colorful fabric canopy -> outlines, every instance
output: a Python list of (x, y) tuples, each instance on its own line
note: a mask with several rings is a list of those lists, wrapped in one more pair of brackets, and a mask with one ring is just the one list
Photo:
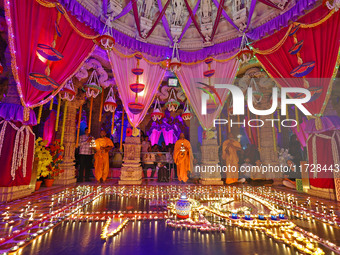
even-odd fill
[[(41, 0), (28, 0), (26, 1), (14, 0), (12, 1), (5, 1), (6, 13), (6, 18), (9, 29), (9, 41), (12, 57), (12, 69), (17, 85), (19, 94), (23, 105), (28, 108), (32, 108), (43, 104), (49, 101), (61, 89), (63, 85), (77, 70), (92, 52), (94, 48), (94, 44), (91, 40), (95, 37), (94, 32), (71, 16), (59, 5)], [(46, 66), (49, 65), (49, 73), (48, 77), (53, 79), (58, 87), (53, 92), (40, 90), (33, 86), (29, 78), (30, 73), (34, 73), (45, 75)], [(53, 50), (55, 50), (63, 56), (59, 61), (49, 61), (44, 58), (44, 52), (37, 53), (38, 48), (53, 54), (53, 59), (62, 57)], [(55, 39), (55, 45), (54, 49), (52, 43)]]
[(159, 65), (155, 65), (145, 61), (145, 60), (141, 58), (139, 68), (145, 69), (144, 70), (143, 74), (139, 76), (139, 83), (144, 84), (145, 86), (144, 90), (138, 94), (138, 103), (144, 104), (144, 107), (140, 113), (135, 114), (129, 109), (128, 104), (131, 102), (135, 102), (135, 98), (136, 94), (130, 89), (130, 84), (136, 83), (136, 76), (132, 74), (132, 69), (136, 67), (136, 58), (132, 55), (126, 57), (120, 54), (115, 51), (109, 51), (108, 55), (111, 65), (121, 100), (128, 117), (130, 123), (133, 127), (137, 127), (143, 120), (147, 113), (149, 108), (152, 103), (157, 92), (159, 86), (163, 79), (165, 73), (165, 69), (162, 69)]
[[(202, 126), (206, 130), (212, 129), (214, 119), (218, 118), (219, 115), (227, 98), (229, 90), (225, 89), (216, 89), (217, 92), (221, 100), (222, 104), (216, 99), (216, 110), (210, 114), (203, 115), (201, 109), (202, 105), (201, 94), (206, 92), (198, 88), (203, 88), (199, 82), (209, 84), (208, 78), (204, 78), (203, 73), (208, 70), (208, 65), (204, 62), (192, 65), (182, 65), (181, 69), (175, 73), (176, 74), (185, 93), (192, 107)], [(220, 62), (214, 61), (210, 64), (211, 66), (211, 70), (215, 70), (215, 75), (211, 78), (211, 85), (218, 84), (232, 84), (236, 75), (239, 65), (239, 61), (235, 58), (230, 58), (229, 61)], [(226, 56), (220, 56), (221, 58), (226, 59)], [(216, 94), (215, 96), (217, 98), (219, 97)]]
[[(304, 105), (313, 115), (321, 115), (326, 107), (332, 87), (332, 79), (335, 70), (340, 44), (340, 12), (336, 12), (330, 11), (324, 7), (320, 6), (302, 18), (296, 23), (266, 38), (256, 42), (253, 46), (258, 59), (270, 76), (274, 77), (279, 85), (283, 87), (297, 87), (306, 88), (306, 80), (309, 84), (309, 89), (312, 95), (312, 99)], [(289, 54), (291, 48), (303, 40), (303, 44), (300, 50), (295, 54)], [(293, 70), (300, 66), (301, 74), (292, 73)], [(302, 76), (305, 78), (294, 78), (294, 75)], [(315, 63), (314, 67), (309, 63)], [(297, 29), (293, 36), (294, 29)], [(300, 27), (296, 27), (299, 23)]]

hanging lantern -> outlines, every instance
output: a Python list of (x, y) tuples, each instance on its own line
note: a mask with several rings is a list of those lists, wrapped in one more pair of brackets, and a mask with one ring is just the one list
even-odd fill
[(117, 104), (115, 100), (113, 88), (111, 87), (106, 99), (104, 103), (104, 110), (107, 112), (113, 112), (111, 113), (115, 112), (116, 108), (117, 108)]
[(310, 61), (312, 62), (307, 62), (300, 65), (293, 69), (289, 74), (295, 77), (300, 78), (307, 75), (314, 69), (315, 65), (315, 61)]
[(134, 68), (131, 70), (133, 74), (138, 75), (142, 75), (144, 70), (141, 68)]
[(89, 133), (91, 130), (92, 113), (93, 103), (93, 99), (97, 97), (102, 91), (102, 89), (99, 85), (98, 75), (97, 74), (96, 70), (93, 70), (86, 84), (84, 84), (83, 91), (85, 91), (88, 98), (90, 98), (90, 106), (88, 128)]
[(151, 112), (151, 116), (153, 120), (153, 121), (157, 121), (163, 118), (164, 117), (164, 113), (161, 111), (161, 107), (158, 97), (155, 102), (154, 108), (152, 114)]
[(303, 45), (304, 40), (302, 40), (300, 41), (291, 47), (289, 51), (288, 52), (292, 55), (294, 55), (298, 53), (301, 49)]
[(177, 39), (176, 37), (176, 41), (174, 38), (174, 43), (172, 55), (171, 60), (169, 64), (169, 67), (170, 71), (175, 72), (180, 70), (181, 69), (181, 65), (179, 57), (178, 46)]
[(71, 101), (73, 100), (76, 94), (73, 82), (71, 77), (66, 84), (62, 90), (60, 91), (60, 95), (61, 99)]
[(236, 56), (240, 62), (242, 64), (248, 62), (252, 59), (253, 55), (253, 51), (249, 48), (248, 43), (248, 42), (247, 38), (245, 34), (243, 34), (240, 50)]
[(192, 118), (192, 114), (190, 110), (188, 101), (187, 100), (185, 107), (184, 106), (184, 111), (181, 116), (184, 121), (188, 121)]
[(37, 47), (37, 54), (38, 54), (43, 58), (50, 61), (58, 61), (62, 59), (63, 57), (63, 55), (57, 51), (57, 50), (50, 46), (43, 44), (38, 44)]
[(208, 78), (212, 77), (215, 73), (215, 70), (208, 70), (203, 73), (204, 75), (204, 77)]
[(213, 62), (213, 58), (209, 57), (210, 58), (205, 59), (205, 63), (209, 65), (210, 64)]
[(59, 86), (59, 84), (50, 77), (46, 75), (38, 73), (30, 73), (29, 75), (29, 79), (32, 85), (32, 86), (41, 91), (51, 91), (58, 88)]
[(215, 112), (216, 111), (218, 107), (216, 103), (212, 100), (211, 99), (207, 101), (207, 114), (211, 114)]
[(112, 27), (112, 23), (114, 18), (112, 14), (106, 21), (106, 23), (104, 27), (101, 35), (93, 40), (95, 44), (96, 44), (103, 49), (107, 51), (108, 51), (112, 50), (114, 45), (115, 45), (115, 41), (113, 37)]
[(144, 109), (144, 104), (140, 103), (130, 102), (129, 104), (128, 102), (128, 107), (131, 113), (137, 115), (135, 114), (140, 114)]
[(171, 89), (168, 102), (165, 105), (171, 113), (171, 111), (177, 111), (178, 108), (180, 104), (177, 100), (176, 93), (174, 89)]
[(98, 76), (96, 70), (93, 70), (93, 71), (90, 76), (89, 79), (85, 85), (84, 83), (83, 91), (87, 92), (86, 93), (86, 96), (90, 98), (96, 98), (102, 91), (101, 85), (100, 87), (99, 84)]
[(132, 92), (133, 91), (135, 93), (139, 93), (143, 91), (145, 87), (145, 85), (140, 83), (132, 83), (134, 84), (130, 84), (130, 88)]

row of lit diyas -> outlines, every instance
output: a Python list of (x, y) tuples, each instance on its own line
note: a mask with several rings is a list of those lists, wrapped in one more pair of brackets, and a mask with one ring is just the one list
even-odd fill
[(129, 221), (129, 219), (125, 219), (117, 228), (109, 232), (109, 228), (112, 220), (110, 219), (112, 218), (108, 218), (108, 219), (105, 224), (102, 230), (101, 237), (101, 239), (106, 239), (113, 236), (117, 235), (127, 224)]
[(295, 227), (295, 230), (299, 231), (301, 233), (305, 236), (306, 236), (323, 245), (328, 248), (339, 254), (340, 252), (340, 247), (333, 243), (329, 241), (319, 237), (320, 236), (315, 235), (312, 233), (304, 230), (298, 227)]
[[(62, 200), (67, 198), (68, 192), (82, 194), (82, 196), (77, 196), (77, 200), (70, 203), (68, 205), (56, 210), (49, 213), (45, 215), (41, 214), (41, 218), (34, 219), (34, 222), (29, 224), (24, 228), (20, 230), (14, 230), (12, 234), (11, 234), (5, 238), (0, 238), (0, 243), (12, 242), (17, 244), (4, 253), (5, 255), (9, 252), (14, 252), (23, 247), (35, 239), (44, 234), (80, 209), (87, 204), (91, 202), (96, 199), (104, 193), (101, 191), (101, 187), (99, 187), (95, 190), (89, 186), (79, 186), (71, 191), (68, 189), (58, 194), (52, 195), (52, 204), (55, 197), (62, 197)], [(16, 242), (14, 239), (15, 237), (26, 233), (30, 236), (23, 241)], [(35, 233), (30, 234), (30, 230), (38, 228), (40, 229)], [(31, 202), (28, 202), (25, 207), (30, 207)], [(6, 209), (11, 210), (8, 206)], [(43, 225), (47, 225), (48, 226), (40, 227)]]
[(286, 194), (283, 192), (272, 191), (271, 189), (258, 188), (256, 192), (254, 190), (252, 194), (256, 194), (277, 205), (292, 211), (292, 213), (296, 213), (296, 217), (305, 219), (310, 220), (313, 218), (333, 226), (340, 227), (340, 219), (335, 214), (333, 206), (329, 208), (325, 205), (316, 201), (315, 205), (315, 211), (313, 210), (313, 206), (311, 202), (310, 198), (307, 198), (305, 202), (299, 204), (297, 198), (292, 194)]
[(207, 220), (204, 218), (200, 220), (196, 221), (194, 221), (189, 218), (190, 219), (180, 220), (173, 220), (169, 219), (165, 221), (166, 225), (172, 227), (176, 229), (183, 229), (181, 228), (187, 229), (198, 230), (202, 232), (210, 232), (217, 231), (221, 232), (226, 230), (226, 229), (223, 225), (219, 224), (212, 224)]

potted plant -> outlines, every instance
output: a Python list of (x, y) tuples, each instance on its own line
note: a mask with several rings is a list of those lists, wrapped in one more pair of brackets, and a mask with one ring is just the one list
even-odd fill
[(50, 171), (48, 168), (52, 161), (52, 157), (50, 151), (46, 148), (47, 143), (48, 142), (39, 137), (35, 142), (35, 155), (34, 153), (35, 159), (35, 163), (37, 171), (37, 175), (36, 190), (38, 190), (39, 189), (42, 182), (42, 178), (48, 176)]
[(45, 183), (46, 187), (49, 187), (53, 185), (54, 179), (54, 178), (58, 176), (65, 170), (60, 169), (60, 165), (63, 161), (63, 159), (64, 147), (61, 145), (60, 140), (56, 139), (47, 147), (47, 149), (50, 153), (51, 154), (52, 160), (48, 166), (47, 166), (49, 173), (47, 176), (47, 179), (45, 179)]

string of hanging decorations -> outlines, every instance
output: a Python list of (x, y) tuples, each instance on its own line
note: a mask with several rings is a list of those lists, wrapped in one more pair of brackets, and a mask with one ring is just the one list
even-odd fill
[(144, 105), (144, 104), (138, 102), (138, 94), (144, 91), (145, 85), (141, 83), (140, 82), (140, 75), (142, 75), (144, 71), (143, 69), (139, 67), (140, 61), (142, 59), (142, 55), (140, 54), (136, 54), (135, 57), (137, 60), (137, 67), (132, 69), (132, 73), (136, 76), (136, 82), (131, 84), (130, 85), (130, 90), (134, 92), (135, 94), (135, 100), (134, 102), (130, 102), (128, 103), (128, 107), (131, 112), (132, 113), (136, 115), (142, 112), (145, 106)]
[(192, 116), (192, 111), (191, 113), (190, 106), (188, 100), (187, 100), (184, 107), (184, 110), (181, 116), (184, 121), (188, 121), (191, 120)]
[(172, 88), (170, 92), (169, 99), (168, 97), (168, 101), (165, 105), (170, 112), (174, 112), (177, 111), (178, 108), (180, 104), (178, 100), (177, 99), (176, 93), (175, 89)]

